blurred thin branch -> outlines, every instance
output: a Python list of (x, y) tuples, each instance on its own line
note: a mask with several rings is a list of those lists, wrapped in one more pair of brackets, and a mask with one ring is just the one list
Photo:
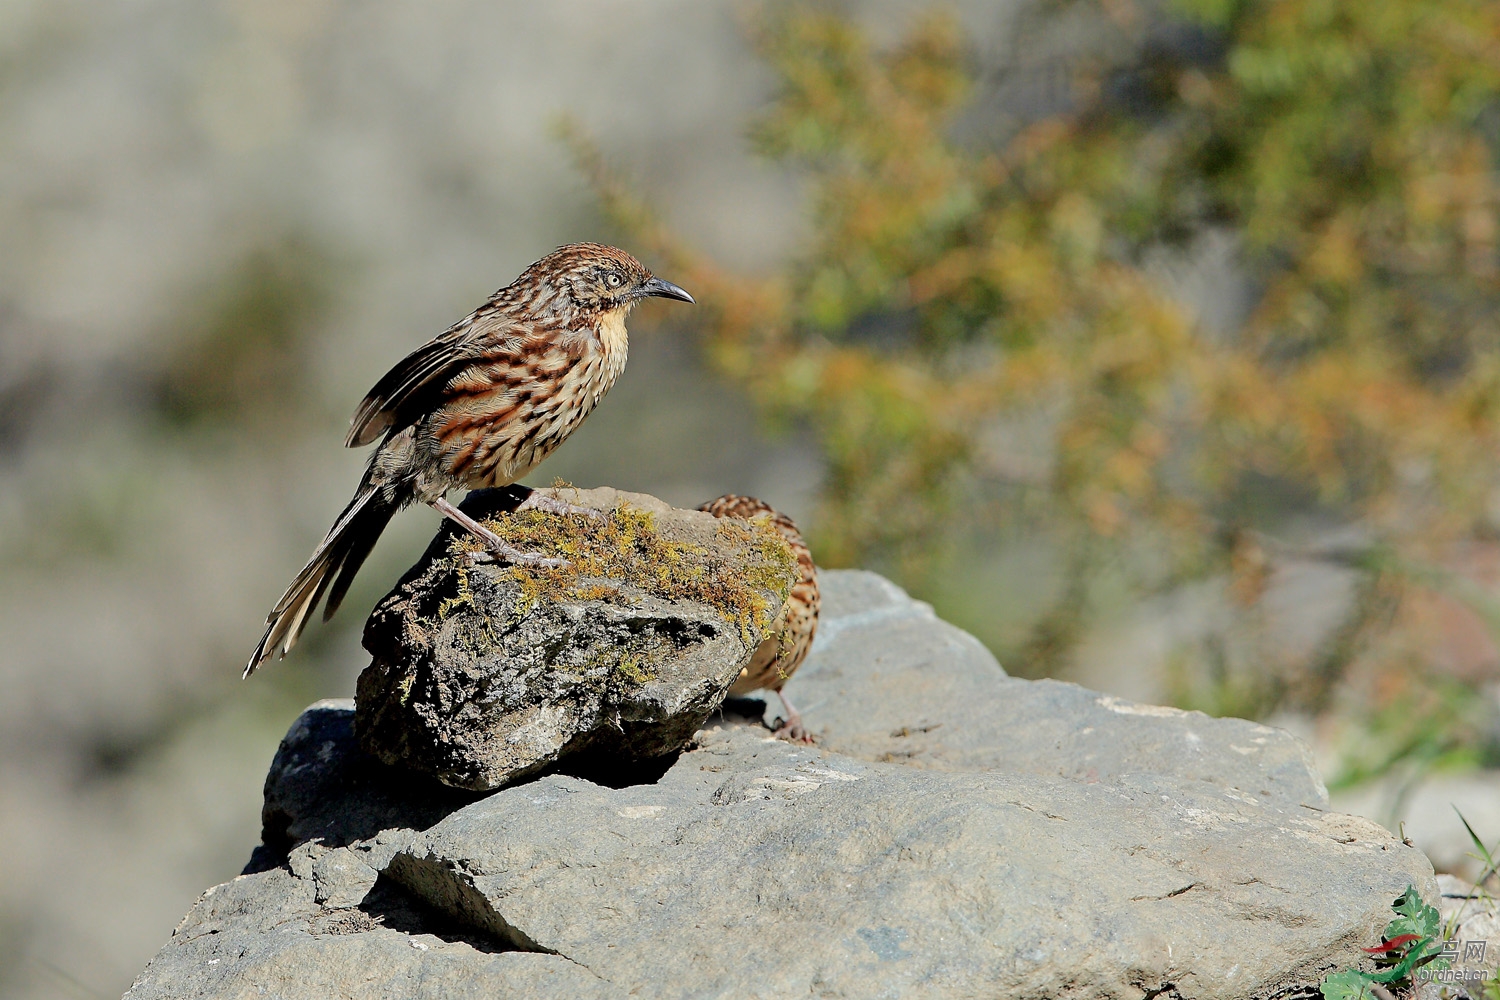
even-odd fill
[[(1096, 616), (1099, 580), (1121, 574), (1138, 598), (1206, 576), (1224, 577), (1244, 627), (1272, 628), (1263, 600), (1291, 553), (1253, 541), (1308, 523), (1356, 531), (1356, 551), (1296, 557), (1358, 574), (1346, 619), (1294, 668), (1252, 663), (1261, 676), (1234, 678), (1224, 648), (1203, 650), (1203, 670), (1227, 672), (1214, 703), (1263, 714), (1279, 707), (1329, 708), (1355, 662), (1423, 675), (1408, 598), (1416, 592), (1457, 595), (1495, 623), (1494, 598), (1481, 586), (1425, 570), (1497, 535), (1493, 506), (1500, 479), (1500, 209), (1494, 159), (1500, 92), (1500, 7), (1476, 1), (1183, 0), (1163, 6), (1082, 1), (1030, 6), (1019, 16), (1013, 66), (982, 76), (957, 19), (929, 11), (885, 49), (830, 5), (765, 5), (751, 21), (751, 37), (778, 80), (777, 94), (749, 131), (757, 150), (807, 177), (814, 236), (790, 268), (767, 280), (726, 274), (677, 240), (575, 127), (564, 135), (613, 222), (704, 289), (703, 345), (717, 368), (748, 389), (768, 419), (811, 427), (829, 462), (814, 544), (822, 563), (890, 565), (919, 587), (936, 554), (983, 525), (1006, 524), (1052, 540), (1066, 578), (1015, 653), (1025, 674), (1061, 670)], [(1207, 232), (1230, 233), (1253, 300), (1234, 330), (1210, 331), (1196, 318), (1204, 305), (1172, 294), (1153, 263), (1167, 253), (1190, 264)], [(1043, 428), (1042, 458), (1020, 452), (1020, 427)], [(1067, 82), (1032, 101), (1023, 77)]]

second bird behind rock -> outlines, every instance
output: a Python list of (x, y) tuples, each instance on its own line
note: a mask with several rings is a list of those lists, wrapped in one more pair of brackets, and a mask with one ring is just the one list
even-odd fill
[(730, 697), (738, 697), (763, 688), (777, 693), (788, 715), (775, 734), (795, 741), (812, 742), (798, 711), (785, 694), (782, 688), (808, 655), (816, 632), (820, 607), (820, 595), (816, 567), (809, 549), (792, 519), (757, 498), (727, 494), (701, 505), (699, 509), (720, 518), (731, 517), (749, 520), (766, 517), (786, 541), (797, 562), (798, 578), (780, 615), (772, 627), (772, 635), (763, 641), (728, 692)]
[(416, 502), (427, 503), (464, 526), (501, 559), (532, 565), (553, 565), (557, 560), (518, 550), (445, 500), (448, 490), (506, 486), (518, 481), (562, 443), (594, 408), (624, 369), (627, 353), (626, 315), (643, 298), (658, 296), (694, 302), (687, 290), (657, 278), (628, 252), (596, 243), (567, 244), (536, 262), (474, 312), (403, 359), (376, 383), (356, 411), (345, 444), (353, 448), (378, 441), (355, 495), (268, 616), (265, 631), (246, 668), (246, 677), (273, 655), (289, 652), (325, 592), (325, 619), (335, 612), (357, 571), (395, 511)]

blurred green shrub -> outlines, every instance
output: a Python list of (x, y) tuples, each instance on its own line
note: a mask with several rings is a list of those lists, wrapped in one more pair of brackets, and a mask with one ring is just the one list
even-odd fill
[(172, 426), (190, 430), (217, 424), (241, 425), (247, 422), (288, 419), (298, 412), (309, 396), (307, 342), (327, 312), (332, 292), (332, 257), (309, 240), (285, 235), (251, 250), (191, 296), (179, 329), (166, 330), (167, 352), (157, 362), (151, 389), (156, 411)]
[[(810, 243), (787, 271), (764, 280), (728, 273), (680, 244), (580, 138), (574, 146), (610, 214), (709, 307), (703, 342), (717, 367), (749, 390), (768, 417), (812, 427), (830, 467), (814, 541), (823, 564), (878, 563), (920, 578), (925, 557), (986, 524), (1023, 525), (1060, 546), (1063, 579), (1021, 650), (1025, 673), (1049, 669), (1067, 655), (1086, 621), (1091, 586), (1107, 566), (1137, 595), (1208, 573), (1229, 573), (1235, 600), (1252, 609), (1266, 586), (1268, 537), (1299, 515), (1361, 528), (1362, 550), (1351, 557), (1374, 594), (1325, 663), (1298, 681), (1274, 684), (1239, 710), (1263, 712), (1290, 699), (1318, 708), (1348, 660), (1399, 621), (1390, 597), (1406, 566), (1440, 563), (1455, 543), (1494, 536), (1500, 378), (1495, 142), (1500, 128), (1500, 5), (1484, 0), (1184, 0), (1163, 9), (1105, 0), (1035, 7), (1027, 31), (1064, 41), (1068, 89), (1060, 111), (1017, 122), (998, 143), (979, 138), (1004, 119), (955, 18), (927, 15), (897, 44), (881, 50), (834, 8), (804, 4), (767, 7), (754, 21), (755, 42), (780, 81), (777, 96), (752, 128), (758, 149), (806, 174), (814, 221)], [(1154, 260), (1192, 257), (1206, 232), (1233, 234), (1255, 301), (1238, 330), (1211, 332), (1169, 291)]]

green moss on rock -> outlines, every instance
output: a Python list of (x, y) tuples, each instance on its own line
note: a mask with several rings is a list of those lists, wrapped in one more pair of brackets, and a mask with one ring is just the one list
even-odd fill
[[(555, 569), (510, 566), (505, 569), (521, 587), (521, 614), (544, 601), (571, 602), (625, 599), (614, 581), (624, 581), (649, 594), (668, 600), (691, 600), (713, 606), (723, 618), (736, 624), (745, 643), (766, 630), (780, 613), (795, 578), (795, 556), (770, 522), (722, 521), (715, 527), (725, 549), (739, 557), (711, 553), (707, 548), (663, 537), (653, 512), (622, 503), (605, 517), (563, 516), (535, 510), (496, 514), (483, 520), (486, 526), (522, 550), (562, 556), (568, 565)], [(458, 594), (444, 601), (438, 612), (443, 619), (461, 604), (473, 604), (465, 569), (472, 554), (483, 551), (482, 543), (468, 534), (454, 535), (449, 544), (449, 556), (459, 577)]]

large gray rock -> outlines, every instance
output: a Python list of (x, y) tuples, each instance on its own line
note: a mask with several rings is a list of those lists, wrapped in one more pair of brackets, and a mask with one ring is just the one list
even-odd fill
[(290, 731), (267, 780), (267, 841), (247, 874), (201, 898), (129, 997), (484, 997), (1059, 996), (1277, 997), (1313, 993), (1323, 973), (1358, 961), (1389, 918), (1389, 902), (1409, 884), (1435, 899), (1431, 865), (1375, 824), (1327, 811), (1322, 787), (1296, 740), (1268, 727), (1118, 702), (1069, 685), (1008, 679), (978, 645), (872, 574), (825, 573), (825, 622), (815, 652), (789, 686), (823, 745), (803, 748), (770, 739), (758, 722), (725, 714), (664, 772), (643, 772), (619, 788), (556, 773), (477, 799), (410, 782), (357, 749), (348, 705), (316, 705)]
[(1251, 722), (1128, 702), (1056, 680), (1030, 681), (1007, 677), (988, 650), (969, 634), (936, 618), (931, 609), (876, 573), (846, 571), (828, 573), (815, 652), (785, 687), (822, 747), (871, 761), (890, 761), (930, 769), (961, 771), (1005, 770), (1066, 777), (1091, 783), (1140, 772), (1205, 781), (1274, 801), (1327, 808), (1329, 798), (1307, 747), (1287, 732)]
[(626, 990), (673, 996), (892, 995), (1048, 996), (1063, 989), (1098, 997), (1173, 990), (1185, 996), (1253, 997), (1312, 982), (1335, 961), (1353, 962), (1389, 914), (1388, 903), (1409, 883), (1431, 879), (1425, 861), (1372, 823), (1345, 816), (1271, 804), (1214, 785), (1141, 774), (1094, 784), (1027, 774), (926, 772), (773, 742), (741, 730), (713, 734), (654, 785), (612, 790), (569, 777), (551, 777), (456, 812), (397, 851), (384, 870), (416, 896), (512, 947), (566, 956)]
[(796, 575), (795, 560), (774, 527), (673, 508), (653, 497), (607, 489), (566, 489), (539, 492), (600, 513), (600, 517), (513, 510), (525, 490), (492, 490), (470, 494), (462, 508), (477, 519), (496, 518), (498, 532), (518, 547), (566, 557), (566, 568), (547, 570), (473, 561), (478, 547), (469, 534), (448, 521), (424, 556), (377, 607), (364, 630), (364, 645), (374, 659), (358, 680), (356, 726), (363, 746), (383, 761), (428, 773), (455, 787), (487, 791), (535, 773), (568, 756), (588, 755), (609, 763), (659, 757), (680, 750), (721, 701), (782, 608)]
[(469, 937), (442, 916), (421, 910), (397, 890), (376, 889), (362, 908), (331, 910), (317, 903), (315, 880), (283, 868), (240, 877), (206, 892), (175, 931), (170, 944), (134, 983), (126, 997), (174, 999), (257, 997), (293, 1000), (432, 998), (551, 997), (602, 998), (622, 995), (583, 967), (560, 956), (499, 950), (492, 942)]

